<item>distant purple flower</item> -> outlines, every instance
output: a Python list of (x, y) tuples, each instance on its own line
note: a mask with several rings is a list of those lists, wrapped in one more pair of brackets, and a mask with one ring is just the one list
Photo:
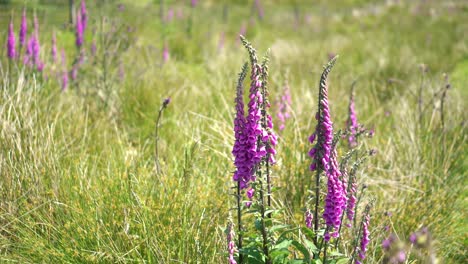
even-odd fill
[(309, 210), (311, 209), (307, 209), (305, 213), (305, 223), (307, 228), (312, 228), (313, 215), (311, 211)]
[(82, 30), (85, 31), (87, 27), (88, 18), (85, 0), (82, 0), (81, 3), (81, 9), (80, 7), (81, 14), (81, 18)]
[(357, 138), (356, 138), (358, 130), (359, 124), (358, 126), (357, 118), (355, 110), (354, 91), (354, 85), (351, 90), (351, 92), (349, 102), (348, 113), (347, 128), (349, 133), (348, 138), (348, 145), (351, 149), (352, 148), (357, 146)]
[(195, 8), (198, 2), (198, 0), (191, 0), (191, 4), (192, 8)]
[(177, 10), (176, 15), (178, 20), (179, 19), (183, 19), (184, 17), (184, 16), (182, 8), (179, 7)]
[[(351, 223), (354, 219), (355, 215), (355, 208), (357, 200), (356, 196), (357, 190), (357, 184), (355, 175), (351, 175), (350, 179), (349, 180), (349, 188), (347, 194), (347, 203), (346, 212), (347, 218)], [(347, 227), (351, 227), (350, 223)]]
[(52, 37), (52, 45), (51, 52), (52, 62), (55, 63), (57, 59), (57, 51), (56, 34), (54, 30)]
[(255, 0), (255, 6), (258, 12), (259, 18), (262, 19), (263, 19), (264, 15), (264, 10), (260, 2), (260, 0)]
[(366, 256), (367, 249), (367, 245), (368, 245), (370, 241), (370, 236), (369, 238), (370, 233), (369, 230), (369, 226), (370, 218), (368, 212), (365, 217), (364, 221), (362, 225), (362, 235), (360, 243), (359, 254), (359, 258), (362, 260), (364, 260)]
[(76, 81), (78, 77), (78, 65), (76, 64), (72, 66), (72, 69), (70, 75), (71, 75), (71, 79), (74, 81)]
[(19, 43), (21, 47), (25, 46), (26, 44), (27, 26), (27, 19), (26, 14), (26, 10), (24, 7), (22, 15), (20, 28), (19, 35)]
[(78, 49), (80, 49), (83, 43), (83, 27), (81, 11), (78, 11), (77, 14), (76, 22), (75, 35), (76, 40), (75, 43)]
[[(247, 31), (247, 28), (246, 23), (243, 23), (241, 26), (240, 30), (239, 31), (238, 36), (245, 36)], [(238, 38), (238, 43), (240, 43), (240, 38)]]
[(163, 106), (164, 108), (168, 106), (169, 105), (171, 101), (171, 97), (166, 97), (168, 98), (165, 98), (163, 102)]
[(228, 225), (226, 230), (227, 240), (229, 259), (229, 264), (237, 264), (237, 263), (234, 257), (234, 254), (236, 250), (236, 246), (234, 240), (235, 235), (233, 225), (231, 221), (230, 222), (229, 220)]
[(33, 36), (35, 36), (32, 38), (33, 56), (33, 60), (35, 65), (38, 65), (39, 63), (40, 49), (40, 45), (38, 37), (38, 34), (36, 30)]
[(286, 124), (286, 120), (290, 118), (290, 114), (289, 107), (290, 107), (292, 102), (289, 89), (289, 85), (286, 83), (283, 90), (283, 94), (282, 94), (280, 99), (278, 100), (277, 101), (277, 117), (279, 121), (279, 130), (281, 131), (285, 129)]
[(69, 80), (68, 77), (68, 73), (66, 69), (62, 72), (62, 77), (61, 81), (62, 87), (62, 91), (68, 90), (67, 89)]
[(36, 67), (37, 65), (37, 71), (42, 72), (45, 66), (45, 64), (43, 62), (39, 61), (38, 60)]
[(119, 5), (118, 3), (118, 9), (121, 13), (122, 12), (126, 9), (125, 8), (124, 4), (120, 3)]
[(14, 31), (13, 21), (11, 19), (9, 26), (8, 34), (7, 49), (7, 54), (9, 58), (9, 59), (14, 60), (16, 57), (16, 43)]
[(171, 8), (170, 7), (167, 13), (166, 21), (169, 22), (171, 22), (173, 20), (174, 16), (174, 10)]
[(162, 53), (163, 62), (168, 62), (170, 58), (170, 55), (169, 50), (167, 45), (165, 45), (163, 49), (163, 55)]

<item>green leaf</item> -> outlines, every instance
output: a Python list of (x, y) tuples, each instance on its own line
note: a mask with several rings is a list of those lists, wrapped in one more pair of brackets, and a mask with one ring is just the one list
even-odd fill
[(311, 241), (307, 239), (304, 239), (304, 242), (308, 249), (314, 253), (315, 254), (319, 254), (318, 249), (315, 244)]
[(293, 246), (303, 254), (306, 261), (310, 261), (310, 257), (311, 258), (309, 250), (303, 245), (297, 241), (295, 240), (293, 241), (292, 242)]
[(280, 249), (285, 248), (287, 249), (293, 242), (293, 240), (284, 240), (280, 242), (273, 246), (273, 249)]
[(343, 259), (339, 259), (336, 263), (337, 264), (347, 264), (349, 262), (349, 258), (341, 258)]

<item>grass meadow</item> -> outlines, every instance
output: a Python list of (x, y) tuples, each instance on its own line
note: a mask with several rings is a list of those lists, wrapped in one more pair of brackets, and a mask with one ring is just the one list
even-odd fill
[[(278, 131), (277, 162), (270, 170), (275, 191), (272, 195), (272, 206), (283, 210), (276, 219), (290, 226), (304, 226), (304, 206), (315, 185), (315, 174), (309, 170), (309, 135), (315, 131), (319, 79), (324, 65), (336, 53), (339, 57), (329, 77), (329, 102), (335, 130), (346, 128), (350, 88), (354, 81), (357, 121), (376, 132), (373, 137), (362, 142), (357, 149), (377, 152), (357, 171), (358, 187), (367, 186), (362, 203), (372, 200), (374, 204), (370, 214), (370, 242), (364, 263), (383, 263), (385, 258), (382, 242), (393, 232), (401, 241), (408, 241), (412, 232), (427, 227), (431, 235), (431, 250), (437, 262), (427, 262), (417, 253), (408, 248), (405, 263), (465, 263), (468, 258), (467, 172), (468, 30), (468, 4), (464, 1), (369, 1), (365, 0), (303, 1), (223, 1), (201, 0), (192, 6), (190, 1), (87, 1), (88, 23), (80, 49), (76, 48), (75, 28), (69, 24), (69, 6), (59, 1), (13, 1), (0, 1), (0, 38), (2, 45), (0, 79), (0, 263), (228, 263), (228, 254), (225, 230), (229, 216), (235, 217), (233, 148), (236, 86), (239, 70), (250, 59), (238, 36), (244, 34), (261, 55), (270, 49), (268, 85), (274, 129), (279, 127), (276, 113), (285, 85), (289, 86), (291, 101), (287, 106), (291, 117), (285, 121), (285, 130)], [(28, 37), (36, 14), (39, 29), (41, 70), (26, 65), (21, 58), (9, 59), (7, 55), (8, 25), (12, 16), (17, 36), (24, 6), (28, 17)], [(170, 101), (156, 124), (162, 101), (169, 97)], [(53, 33), (56, 37), (57, 59), (51, 54)], [(339, 251), (349, 256), (349, 240)], [(346, 145), (343, 141), (337, 156), (345, 155)], [(26, 51), (17, 47), (16, 52), (23, 55)], [(64, 74), (70, 79), (64, 86)], [(323, 180), (323, 196), (327, 190)]]

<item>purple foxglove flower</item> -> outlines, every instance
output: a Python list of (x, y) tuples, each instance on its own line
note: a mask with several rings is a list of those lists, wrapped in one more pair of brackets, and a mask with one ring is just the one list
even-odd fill
[(62, 91), (63, 91), (67, 90), (69, 78), (68, 80), (68, 74), (67, 70), (65, 70), (62, 72), (62, 76), (61, 83)]
[(264, 99), (261, 92), (262, 85), (262, 67), (258, 63), (254, 48), (244, 39), (242, 39), (250, 54), (251, 60), (251, 84), (249, 92), (249, 96), (248, 111), (246, 119), (245, 133), (247, 138), (247, 157), (250, 161), (248, 170), (250, 175), (246, 181), (255, 181), (255, 168), (267, 153), (265, 146), (261, 144), (259, 146), (259, 139), (262, 139), (264, 132), (261, 126), (261, 105)]
[(16, 43), (14, 31), (13, 21), (11, 20), (10, 20), (8, 32), (7, 49), (7, 53), (8, 57), (10, 60), (14, 60), (16, 57)]
[(367, 245), (368, 245), (370, 241), (370, 236), (369, 238), (370, 233), (369, 231), (369, 227), (370, 217), (368, 212), (365, 216), (365, 218), (362, 225), (362, 235), (360, 243), (359, 254), (359, 258), (362, 260), (364, 260), (366, 256), (367, 249)]
[(305, 223), (307, 228), (312, 228), (313, 215), (311, 211), (309, 210), (311, 209), (307, 209), (305, 213)]
[(45, 64), (43, 62), (39, 61), (38, 62), (36, 66), (38, 71), (41, 72), (42, 72), (45, 66)]
[(170, 7), (167, 13), (167, 17), (166, 20), (167, 22), (171, 22), (173, 20), (174, 16), (174, 10), (171, 8)]
[(191, 0), (191, 4), (192, 8), (195, 8), (198, 2), (198, 0)]
[(32, 38), (33, 42), (33, 60), (35, 65), (38, 65), (39, 63), (40, 49), (40, 45), (37, 33), (34, 33), (34, 37)]
[(167, 45), (165, 45), (163, 50), (162, 59), (163, 57), (163, 62), (168, 62), (170, 58), (170, 55), (169, 50)]
[[(347, 192), (347, 203), (346, 212), (347, 218), (351, 223), (354, 219), (355, 215), (355, 208), (357, 200), (356, 196), (357, 190), (357, 185), (356, 178), (354, 174), (352, 174), (349, 180), (350, 180), (349, 184), (349, 188)], [(349, 225), (348, 223), (348, 227), (351, 227), (350, 223)]]
[(326, 173), (328, 179), (327, 182), (327, 194), (325, 200), (325, 207), (323, 217), (327, 226), (327, 230), (325, 234), (325, 240), (329, 241), (330, 237), (329, 232), (332, 232), (332, 237), (338, 237), (338, 231), (341, 224), (342, 214), (346, 207), (346, 186), (342, 180), (340, 180), (341, 176), (341, 173), (338, 167), (336, 145), (334, 145), (330, 157), (329, 169)]
[(312, 136), (308, 139), (311, 143), (315, 142), (310, 139), (316, 139), (317, 141), (314, 147), (315, 151), (310, 151), (310, 156), (313, 160), (312, 163), (316, 165), (311, 166), (311, 169), (318, 169), (323, 171), (328, 172), (329, 168), (330, 154), (332, 146), (333, 134), (333, 130), (329, 107), (328, 100), (328, 92), (327, 77), (333, 66), (336, 61), (337, 56), (328, 62), (321, 77), (320, 83), (319, 98), (319, 103), (318, 101), (319, 108), (315, 118), (319, 121), (313, 134), (316, 136)]
[(289, 90), (289, 85), (286, 83), (284, 87), (282, 96), (281, 97), (277, 102), (277, 117), (279, 121), (279, 130), (281, 131), (285, 129), (286, 124), (286, 120), (290, 118), (290, 113), (289, 108), (291, 105), (291, 98)]
[(180, 20), (184, 18), (184, 16), (182, 8), (179, 7), (177, 10), (176, 14), (177, 18), (178, 19)]
[(76, 40), (75, 43), (78, 49), (80, 49), (83, 43), (83, 28), (82, 15), (80, 10), (78, 13), (77, 11), (76, 25), (75, 32), (75, 36)]
[(229, 257), (228, 255), (229, 264), (237, 264), (237, 263), (234, 257), (234, 254), (236, 250), (236, 246), (234, 241), (235, 235), (233, 225), (231, 221), (229, 221), (228, 224), (226, 231), (227, 239), (228, 251)]
[(248, 153), (248, 140), (247, 136), (245, 132), (247, 121), (245, 117), (243, 95), (243, 81), (245, 78), (247, 71), (247, 62), (243, 67), (238, 80), (236, 96), (235, 103), (236, 107), (236, 115), (234, 121), (234, 128), (235, 140), (233, 148), (232, 153), (234, 157), (234, 164), (236, 168), (233, 178), (234, 181), (238, 181), (241, 189), (247, 188), (251, 173), (250, 170), (250, 161), (247, 155)]
[(354, 91), (354, 85), (352, 86), (349, 102), (348, 118), (347, 123), (347, 128), (349, 132), (348, 139), (348, 145), (351, 149), (352, 148), (357, 146), (357, 142), (356, 133), (357, 135), (359, 124), (358, 126), (357, 118), (355, 110)]
[(81, 21), (83, 33), (86, 30), (87, 26), (88, 18), (88, 14), (87, 12), (85, 0), (82, 0), (81, 3), (80, 9), (81, 15)]
[(258, 12), (258, 15), (260, 19), (263, 19), (264, 15), (264, 11), (262, 6), (261, 5), (260, 0), (255, 0), (255, 6)]
[(20, 28), (19, 35), (19, 41), (20, 47), (22, 47), (26, 45), (27, 25), (26, 9), (24, 7), (22, 15)]
[(52, 37), (52, 44), (51, 53), (52, 61), (55, 65), (57, 58), (57, 51), (56, 34), (54, 30)]
[(74, 65), (73, 65), (70, 75), (71, 75), (71, 79), (74, 81), (76, 81), (78, 76), (78, 65), (76, 64)]

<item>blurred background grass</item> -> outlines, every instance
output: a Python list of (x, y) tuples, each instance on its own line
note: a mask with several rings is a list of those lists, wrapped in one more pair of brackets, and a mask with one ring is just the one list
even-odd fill
[[(335, 128), (345, 127), (349, 87), (357, 79), (356, 107), (359, 122), (375, 129), (376, 134), (366, 147), (378, 149), (378, 154), (358, 176), (361, 183), (369, 185), (369, 195), (378, 199), (371, 220), (371, 250), (367, 262), (378, 263), (382, 260), (381, 240), (389, 234), (384, 230), (387, 225), (403, 239), (422, 226), (428, 226), (436, 241), (437, 254), (441, 263), (463, 263), (467, 257), (467, 147), (466, 140), (468, 55), (468, 7), (465, 1), (313, 1), (261, 1), (266, 14), (260, 19), (251, 1), (202, 1), (193, 9), (187, 1), (164, 1), (164, 17), (171, 8), (175, 14), (173, 21), (161, 23), (159, 1), (88, 1), (90, 29), (86, 35), (86, 45), (99, 38), (103, 21), (120, 28), (116, 40), (129, 45), (120, 45), (111, 66), (108, 85), (113, 95), (101, 85), (102, 69), (99, 59), (80, 70), (80, 89), (90, 91), (86, 96), (72, 88), (64, 94), (52, 74), (48, 79), (21, 73), (8, 86), (3, 86), (0, 102), (0, 184), (1, 202), (0, 259), (4, 262), (37, 263), (141, 263), (221, 263), (225, 261), (225, 239), (223, 230), (232, 202), (231, 193), (234, 96), (236, 76), (247, 56), (237, 39), (242, 27), (246, 27), (246, 36), (262, 54), (271, 47), (270, 86), (272, 100), (278, 97), (286, 78), (291, 88), (293, 117), (280, 137), (278, 164), (274, 167), (275, 185), (281, 187), (275, 198), (293, 212), (287, 220), (292, 224), (302, 224), (302, 208), (312, 181), (307, 153), (310, 147), (306, 139), (315, 127), (316, 93), (320, 71), (329, 54), (340, 54), (339, 62), (330, 77), (330, 101)], [(68, 23), (68, 6), (62, 1), (27, 1), (28, 14), (37, 13), (40, 24), (43, 57), (49, 58), (51, 31), (56, 29), (59, 48), (65, 48), (70, 64), (74, 55), (74, 34)], [(448, 74), (452, 87), (447, 93), (445, 129), (441, 128), (438, 102), (430, 104), (419, 125), (415, 94), (422, 83), (425, 103), (444, 85), (443, 72)], [(163, 175), (154, 175), (154, 128), (157, 111), (163, 99), (172, 96), (172, 102), (164, 113), (160, 130), (160, 150)], [(17, 29), (24, 1), (4, 1), (0, 7), (1, 43), (5, 43), (8, 21), (12, 13)], [(162, 49), (166, 43), (170, 52), (170, 61), (162, 64)], [(116, 73), (121, 64), (126, 73), (123, 80)], [(428, 69), (422, 82), (421, 64), (425, 64)], [(2, 70), (6, 68), (6, 57), (1, 55)], [(101, 55), (109, 46), (98, 46)], [(224, 47), (218, 47), (224, 33)], [(191, 35), (187, 33), (191, 19)], [(184, 18), (176, 18), (179, 11)]]

